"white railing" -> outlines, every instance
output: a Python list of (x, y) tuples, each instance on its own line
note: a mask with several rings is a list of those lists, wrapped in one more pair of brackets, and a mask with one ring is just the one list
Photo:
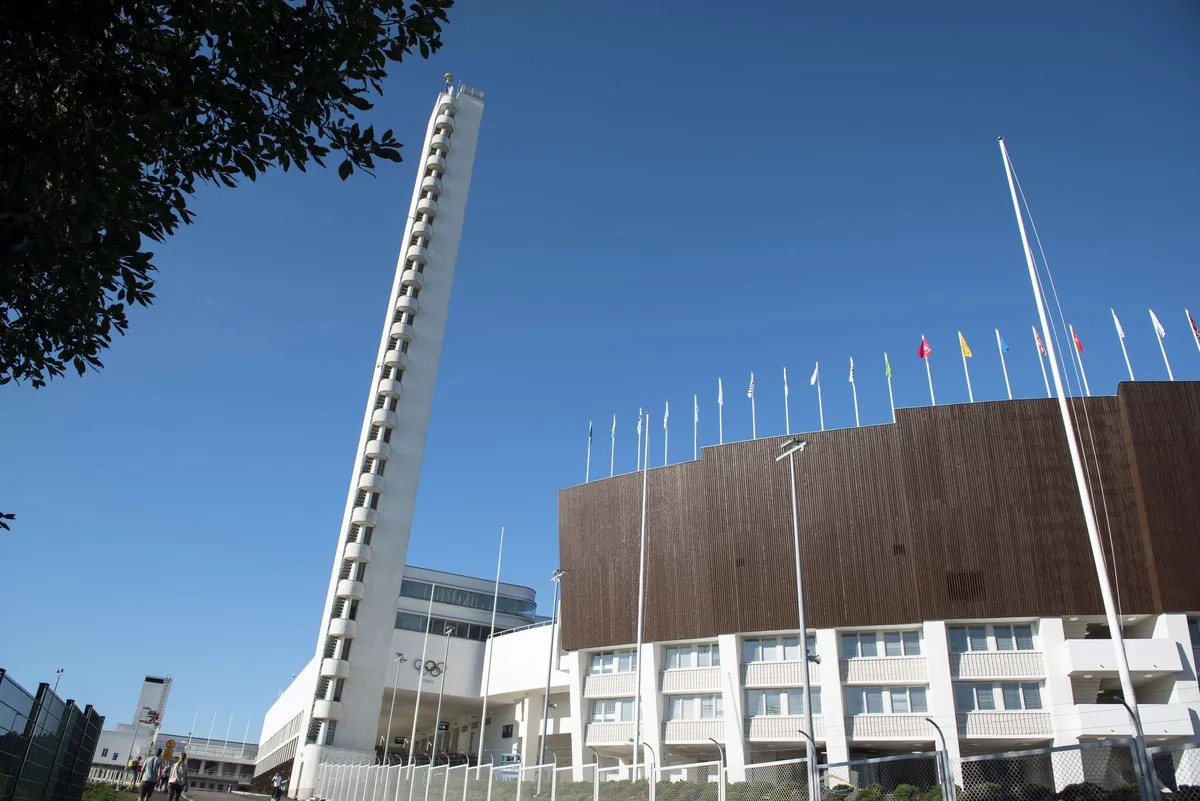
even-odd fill
[[(793, 661), (756, 662), (745, 664), (742, 669), (744, 687), (749, 688), (763, 687), (773, 688), (789, 686), (801, 686), (803, 682), (801, 672), (802, 661)], [(820, 671), (810, 668), (810, 686), (820, 686)]]
[(585, 677), (584, 698), (613, 697), (629, 697), (635, 694), (637, 673), (628, 672), (626, 673), (604, 674), (590, 674)]
[(880, 739), (934, 740), (935, 732), (922, 714), (860, 714), (845, 717), (846, 734), (848, 738), (861, 740)]
[(718, 666), (705, 668), (671, 669), (662, 671), (662, 692), (721, 692), (721, 670)]
[(724, 740), (724, 721), (720, 719), (708, 720), (678, 720), (666, 721), (663, 725), (663, 741), (667, 743), (706, 743), (711, 739)]
[[(804, 727), (804, 717), (800, 715), (790, 716), (757, 716), (744, 719), (746, 737), (752, 741), (800, 741), (804, 739), (801, 733)], [(825, 728), (823, 716), (814, 714), (813, 719), (814, 731), (812, 735), (814, 739), (823, 739), (825, 735)]]
[(840, 670), (843, 683), (925, 682), (929, 679), (925, 657), (913, 657), (864, 657), (840, 661)]
[(1048, 712), (1020, 711), (976, 711), (965, 713), (956, 713), (957, 726), (960, 737), (995, 737), (1048, 736), (1053, 734), (1052, 714)]
[(1038, 651), (1008, 651), (1006, 652), (982, 652), (950, 654), (950, 663), (951, 677), (955, 679), (1030, 678), (1045, 676), (1045, 667), (1043, 654)]
[(620, 722), (618, 723), (589, 723), (586, 728), (586, 742), (587, 746), (602, 745), (619, 745), (631, 742), (633, 735), (633, 722)]

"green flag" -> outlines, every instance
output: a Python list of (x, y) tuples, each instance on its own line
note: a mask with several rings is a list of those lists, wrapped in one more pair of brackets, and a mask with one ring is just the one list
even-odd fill
[(889, 380), (892, 376), (892, 369), (886, 353), (885, 351), (885, 377)]

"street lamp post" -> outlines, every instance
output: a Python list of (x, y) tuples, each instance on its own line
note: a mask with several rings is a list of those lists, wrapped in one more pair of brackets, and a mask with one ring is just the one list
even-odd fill
[(550, 692), (555, 659), (557, 654), (556, 641), (556, 634), (558, 618), (559, 591), (562, 578), (567, 571), (557, 567), (552, 574), (551, 580), (554, 585), (554, 593), (552, 607), (550, 638), (547, 674), (542, 720), (542, 729), (538, 760), (538, 792), (541, 792), (542, 776), (543, 771), (539, 767), (544, 764), (544, 757), (548, 735), (548, 716), (550, 705)]
[(384, 745), (383, 760), (384, 764), (390, 764), (390, 758), (391, 733), (395, 702), (395, 696), (398, 683), (398, 677), (400, 665), (408, 661), (403, 653), (397, 652), (393, 654), (393, 660), (395, 667), (392, 685), (392, 696), (389, 711), (388, 721)]
[(727, 763), (724, 746), (715, 738), (709, 737), (708, 740), (712, 742), (717, 746), (719, 754), (719, 764), (721, 773), (718, 777), (718, 801), (725, 801), (725, 772)]
[[(436, 749), (441, 723), (440, 717), (448, 667), (448, 653), (451, 635), (454, 630), (453, 626), (447, 625), (444, 629), (445, 641), (446, 639), (441, 677), (442, 681), (439, 691), (434, 733), (431, 749), (431, 763), (430, 772), (432, 772), (436, 762)], [(426, 773), (425, 801), (428, 801), (431, 773)]]
[(942, 745), (939, 761), (942, 765), (943, 783), (943, 798), (947, 801), (956, 801), (955, 783), (950, 761), (950, 756), (944, 733), (938, 724), (930, 716), (924, 719), (931, 724), (937, 732)]
[(794, 457), (797, 452), (803, 452), (808, 442), (797, 437), (788, 437), (780, 444), (781, 454), (775, 458), (776, 463), (787, 458), (789, 475), (794, 552), (799, 638), (801, 653), (801, 671), (804, 713), (804, 727), (806, 734), (806, 765), (810, 799), (820, 798), (816, 769), (817, 749), (811, 735), (813, 731), (813, 722), (807, 639), (807, 628), (803, 588), (801, 548), (799, 534), (797, 490)]

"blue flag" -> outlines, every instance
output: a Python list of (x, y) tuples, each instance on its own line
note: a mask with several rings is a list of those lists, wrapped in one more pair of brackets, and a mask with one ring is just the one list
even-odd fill
[(1006, 353), (1009, 352), (1009, 347), (1000, 335), (999, 340), (1001, 351)]

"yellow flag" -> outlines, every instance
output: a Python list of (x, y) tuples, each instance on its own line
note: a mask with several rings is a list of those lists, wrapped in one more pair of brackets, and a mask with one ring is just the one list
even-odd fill
[(969, 358), (973, 356), (973, 355), (965, 339), (960, 331), (958, 333), (958, 337), (960, 342), (960, 346), (963, 356)]

